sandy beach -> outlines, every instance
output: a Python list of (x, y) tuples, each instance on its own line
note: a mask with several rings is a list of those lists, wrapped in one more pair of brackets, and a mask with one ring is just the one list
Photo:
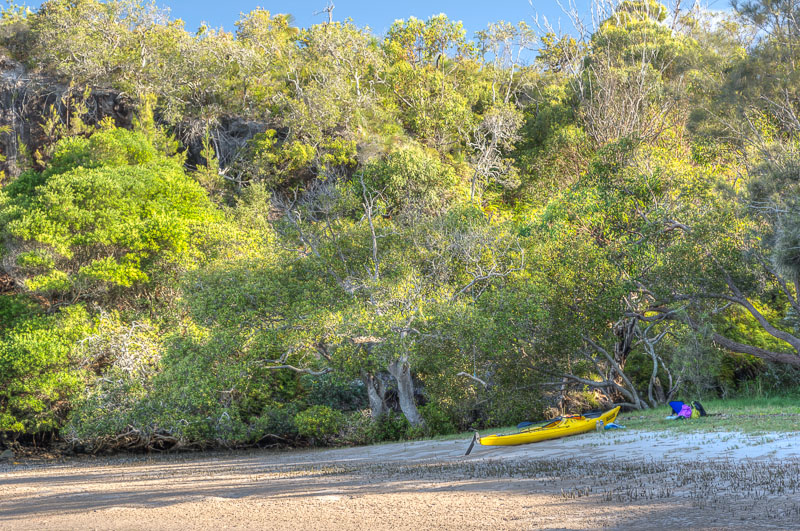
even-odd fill
[(477, 447), (465, 458), (466, 440), (420, 441), (351, 448), (301, 451), (270, 451), (79, 458), (47, 462), (32, 460), (0, 465), (0, 529), (620, 529), (800, 529), (800, 434), (773, 434), (750, 436), (739, 433), (680, 434), (626, 430), (587, 435), (517, 447)]

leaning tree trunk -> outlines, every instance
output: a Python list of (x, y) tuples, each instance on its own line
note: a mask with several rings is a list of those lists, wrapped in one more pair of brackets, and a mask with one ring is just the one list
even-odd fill
[(419, 426), (424, 425), (424, 420), (417, 409), (414, 398), (414, 386), (410, 369), (410, 365), (406, 356), (400, 358), (388, 363), (388, 371), (394, 377), (397, 382), (398, 388), (398, 399), (401, 410), (409, 422), (413, 426)]
[(619, 320), (613, 327), (613, 332), (617, 339), (614, 348), (614, 358), (621, 369), (624, 370), (629, 355), (633, 349), (633, 345), (635, 338), (636, 326), (637, 322), (635, 318)]
[(614, 324), (613, 328), (613, 332), (617, 339), (614, 348), (614, 359), (617, 366), (615, 371), (617, 375), (614, 381), (622, 387), (628, 387), (631, 395), (627, 397), (637, 409), (648, 409), (648, 404), (643, 400), (640, 397), (634, 386), (624, 373), (628, 357), (632, 353), (637, 327), (637, 322), (636, 318), (623, 319)]
[(558, 404), (559, 414), (562, 415), (566, 414), (567, 402), (567, 393), (569, 389), (569, 378), (565, 377), (562, 380), (561, 385), (559, 389), (559, 397)]
[[(649, 409), (647, 402), (641, 399), (633, 383), (620, 365), (617, 358), (599, 344), (587, 336), (583, 336), (584, 341), (593, 348), (596, 353), (601, 354), (603, 358), (597, 359), (588, 352), (582, 353), (586, 359), (594, 364), (599, 374), (604, 375), (605, 380), (599, 381), (579, 377), (573, 374), (564, 374), (563, 376), (568, 378), (572, 381), (583, 384), (595, 389), (602, 389), (611, 400), (620, 405), (624, 404), (635, 409)], [(615, 350), (620, 345), (616, 343)]]
[(368, 396), (371, 412), (371, 418), (376, 419), (387, 412), (387, 407), (385, 399), (386, 393), (386, 387), (384, 381), (380, 377), (368, 372), (362, 372), (362, 379), (367, 389)]

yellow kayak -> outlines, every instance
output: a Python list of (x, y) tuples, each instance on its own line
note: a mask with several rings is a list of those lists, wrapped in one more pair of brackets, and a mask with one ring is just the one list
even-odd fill
[(482, 445), (516, 445), (543, 441), (588, 432), (596, 429), (599, 421), (604, 425), (614, 422), (619, 412), (620, 406), (596, 416), (586, 416), (580, 415), (561, 417), (543, 426), (523, 429), (516, 433), (506, 434), (496, 434), (482, 437), (476, 434), (476, 441)]

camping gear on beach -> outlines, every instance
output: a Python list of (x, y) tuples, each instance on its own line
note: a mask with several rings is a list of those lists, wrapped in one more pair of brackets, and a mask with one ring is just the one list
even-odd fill
[(465, 455), (470, 453), (475, 443), (483, 445), (499, 446), (524, 444), (559, 438), (591, 431), (600, 426), (608, 425), (614, 421), (619, 413), (620, 406), (606, 412), (588, 413), (584, 415), (570, 415), (555, 418), (543, 426), (522, 428), (519, 432), (508, 434), (495, 434), (481, 437), (477, 431)]
[(684, 405), (684, 402), (680, 401), (670, 401), (669, 404), (672, 410), (674, 415), (678, 415)]
[(685, 403), (681, 401), (671, 401), (669, 404), (674, 414), (665, 418), (669, 420), (696, 418), (708, 416), (702, 405), (697, 401), (693, 401), (691, 405)]
[(695, 410), (699, 412), (699, 416), (703, 417), (707, 416), (707, 413), (702, 405), (702, 404), (697, 401), (693, 401), (692, 404), (693, 410)]

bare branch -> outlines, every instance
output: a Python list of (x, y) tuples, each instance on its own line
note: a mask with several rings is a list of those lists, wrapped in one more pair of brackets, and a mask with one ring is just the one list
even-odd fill
[(483, 380), (475, 376), (465, 372), (460, 372), (456, 374), (458, 375), (456, 376), (463, 376), (471, 379), (483, 386), (484, 388), (488, 388), (488, 383)]
[(737, 342), (726, 337), (718, 333), (712, 333), (712, 340), (719, 345), (728, 350), (739, 353), (747, 354), (770, 361), (791, 365), (796, 367), (800, 367), (800, 356), (795, 354), (776, 352)]
[(319, 376), (330, 373), (334, 370), (328, 367), (318, 371), (308, 368), (298, 368), (287, 364), (282, 365), (272, 365), (264, 367), (271, 370), (278, 369), (288, 369), (293, 371), (299, 373), (307, 374), (315, 376)]

